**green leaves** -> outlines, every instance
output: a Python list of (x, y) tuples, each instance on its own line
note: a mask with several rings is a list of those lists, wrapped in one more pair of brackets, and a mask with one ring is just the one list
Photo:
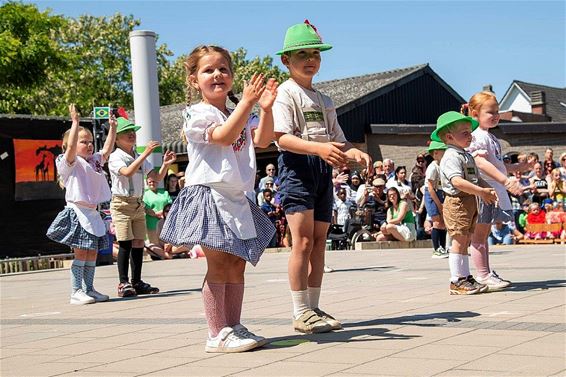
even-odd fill
[[(40, 12), (35, 5), (9, 1), (0, 6), (0, 113), (9, 113), (68, 116), (68, 103), (75, 103), (83, 116), (88, 116), (94, 106), (122, 106), (128, 109), (133, 108), (129, 35), (141, 23), (131, 15), (126, 16), (117, 13), (110, 17), (97, 17), (90, 15), (83, 15), (77, 18), (70, 18), (59, 15), (52, 15), (50, 11)], [(172, 61), (173, 53), (163, 44), (157, 43), (157, 50), (159, 90), (161, 106), (186, 102), (185, 86), (184, 55)], [(281, 82), (287, 78), (287, 74), (272, 65), (272, 57), (247, 59), (245, 49), (241, 48), (232, 53), (234, 62), (235, 80), (233, 91), (238, 94), (243, 88), (243, 80), (249, 79), (253, 73), (260, 72)]]

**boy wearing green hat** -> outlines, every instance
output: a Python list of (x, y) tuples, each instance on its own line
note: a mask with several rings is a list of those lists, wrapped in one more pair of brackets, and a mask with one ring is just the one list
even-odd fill
[(473, 157), (464, 150), (472, 142), (472, 131), (478, 127), (477, 121), (453, 110), (443, 114), (438, 118), (436, 128), (430, 136), (433, 141), (445, 143), (447, 148), (440, 163), (441, 179), (442, 188), (446, 196), (443, 206), (444, 221), (452, 242), (450, 250), (449, 261), (451, 276), (449, 294), (466, 295), (480, 293), (487, 291), (487, 286), (476, 282), (470, 273), (468, 255), (468, 249), (477, 219), (476, 195), (491, 204), (496, 202), (497, 198), (494, 190), (481, 179)]
[(446, 249), (446, 230), (442, 216), (444, 198), (444, 194), (441, 187), (440, 174), (440, 162), (447, 147), (444, 143), (436, 141), (431, 141), (428, 150), (429, 154), (433, 157), (433, 161), (429, 165), (426, 170), (425, 177), (425, 183), (424, 202), (427, 213), (431, 218), (433, 226), (431, 235), (433, 246), (433, 251), (432, 258), (448, 258), (448, 253)]
[[(140, 294), (149, 294), (158, 293), (159, 289), (141, 280), (144, 240), (146, 236), (146, 227), (145, 206), (143, 201), (144, 179), (144, 174), (159, 182), (163, 179), (169, 167), (176, 159), (175, 154), (169, 150), (163, 156), (163, 163), (158, 173), (154, 170), (152, 165), (147, 159), (159, 144), (154, 141), (150, 141), (143, 152), (139, 156), (135, 150), (136, 140), (136, 132), (141, 128), (126, 118), (118, 117), (117, 124), (116, 148), (109, 157), (109, 167), (112, 183), (112, 200), (110, 206), (111, 214), (119, 247), (117, 262), (120, 282), (118, 286), (118, 297), (125, 297), (134, 296)], [(132, 268), (132, 278), (130, 283), (128, 275), (130, 260)]]
[(318, 333), (342, 328), (341, 323), (319, 308), (319, 300), (324, 269), (326, 235), (332, 217), (333, 199), (332, 167), (340, 168), (345, 166), (348, 160), (354, 160), (365, 165), (367, 170), (371, 172), (372, 164), (369, 155), (353, 147), (346, 139), (340, 127), (332, 100), (313, 88), (313, 78), (320, 69), (321, 52), (333, 47), (324, 43), (314, 26), (305, 20), (305, 23), (294, 25), (287, 30), (283, 49), (277, 53), (290, 73), (290, 79), (279, 86), (277, 98), (273, 108), (275, 138), (281, 153), (278, 159), (281, 184), (279, 191), (282, 205), (287, 218), (293, 241), (288, 267), (290, 286), (294, 309), (293, 324), (295, 330), (304, 333)]

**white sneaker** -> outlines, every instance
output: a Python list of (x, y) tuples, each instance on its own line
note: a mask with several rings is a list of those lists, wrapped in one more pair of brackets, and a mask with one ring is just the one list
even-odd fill
[(489, 291), (496, 291), (501, 290), (511, 285), (511, 282), (500, 278), (495, 271), (491, 271), (490, 274), (483, 278), (479, 277), (479, 276), (474, 279), (481, 284), (487, 285)]
[(93, 289), (94, 290), (86, 292), (87, 295), (95, 299), (95, 302), (102, 302), (107, 301), (109, 300), (109, 296), (104, 294), (102, 294), (97, 291)]
[(206, 343), (205, 352), (214, 353), (229, 353), (244, 352), (256, 348), (259, 344), (253, 339), (243, 337), (234, 332), (233, 328), (229, 327), (224, 327), (215, 338), (208, 338)]
[(330, 273), (334, 271), (334, 269), (329, 266), (325, 265), (324, 266), (324, 272), (326, 273)]
[(78, 305), (82, 305), (95, 303), (95, 299), (89, 296), (81, 289), (79, 289), (72, 294), (70, 300), (70, 304)]
[(255, 340), (258, 344), (257, 347), (261, 347), (267, 344), (267, 339), (265, 337), (256, 335), (248, 330), (246, 327), (241, 324), (236, 324), (238, 325), (233, 326), (233, 329), (234, 333), (243, 338), (247, 338)]

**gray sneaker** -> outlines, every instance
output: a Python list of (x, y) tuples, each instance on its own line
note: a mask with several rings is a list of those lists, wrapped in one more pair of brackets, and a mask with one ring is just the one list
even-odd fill
[(449, 253), (441, 246), (439, 246), (439, 248), (433, 251), (432, 256), (432, 258), (437, 259), (442, 259), (447, 258), (449, 257)]
[(248, 330), (246, 327), (241, 324), (237, 324), (232, 327), (235, 334), (241, 337), (242, 338), (247, 338), (255, 340), (257, 343), (257, 347), (261, 347), (268, 343), (267, 339), (265, 337), (256, 335)]

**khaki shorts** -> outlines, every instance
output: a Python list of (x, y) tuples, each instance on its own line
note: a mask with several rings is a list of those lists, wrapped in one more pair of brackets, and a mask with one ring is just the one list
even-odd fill
[(115, 229), (116, 237), (117, 241), (126, 241), (135, 239), (144, 240), (146, 236), (145, 204), (141, 198), (122, 196), (113, 196), (110, 204), (110, 208), (112, 219)]
[(443, 214), (444, 220), (449, 236), (467, 235), (471, 235), (474, 231), (478, 216), (476, 198), (474, 195), (458, 196), (450, 196), (446, 195), (443, 207)]

